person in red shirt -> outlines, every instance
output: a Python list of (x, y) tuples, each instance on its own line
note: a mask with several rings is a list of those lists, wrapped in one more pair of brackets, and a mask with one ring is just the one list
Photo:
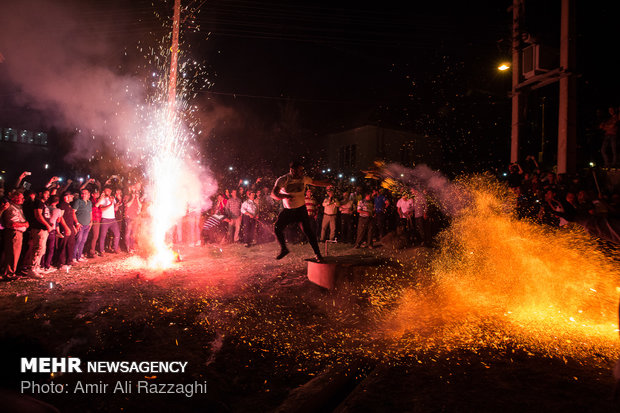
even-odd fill
[(94, 189), (91, 195), (92, 211), (92, 225), (87, 243), (89, 248), (87, 258), (94, 258), (97, 252), (96, 249), (97, 242), (99, 238), (100, 226), (102, 215), (101, 209), (96, 205), (98, 201), (100, 194), (98, 190)]
[(308, 212), (308, 216), (310, 220), (309, 222), (312, 230), (316, 235), (317, 231), (317, 223), (318, 211), (317, 202), (313, 195), (311, 189), (307, 189), (305, 196), (305, 205)]

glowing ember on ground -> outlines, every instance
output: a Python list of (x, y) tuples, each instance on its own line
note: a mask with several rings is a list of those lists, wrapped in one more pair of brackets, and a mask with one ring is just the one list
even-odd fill
[(473, 201), (454, 218), (451, 226), (440, 237), (441, 247), (430, 268), (433, 279), (431, 287), (407, 289), (402, 295), (394, 312), (389, 312), (384, 318), (389, 336), (396, 338), (418, 333), (431, 325), (434, 334), (449, 342), (453, 340), (472, 348), (483, 345), (497, 345), (512, 336), (543, 352), (578, 355), (599, 348), (615, 357), (618, 352), (617, 295), (616, 288), (620, 280), (620, 270), (612, 258), (605, 256), (588, 235), (576, 228), (569, 230), (556, 230), (514, 218), (510, 206), (513, 199), (507, 190), (485, 178), (473, 178), (464, 183)]
[[(318, 363), (346, 362), (359, 358), (391, 361), (403, 358), (436, 358), (457, 352), (494, 354), (509, 358), (517, 354), (565, 359), (569, 357), (585, 364), (604, 365), (619, 356), (616, 287), (620, 278), (620, 272), (612, 257), (605, 256), (588, 235), (578, 230), (566, 231), (546, 229), (536, 224), (517, 220), (511, 213), (509, 192), (492, 181), (475, 178), (458, 183), (458, 188), (467, 192), (470, 202), (455, 210), (452, 225), (440, 236), (440, 245), (437, 251), (408, 250), (396, 255), (392, 264), (368, 270), (359, 280), (330, 295), (315, 295), (310, 291), (296, 291), (296, 303), (291, 303), (284, 293), (263, 298), (251, 294), (212, 308), (207, 327), (216, 326), (251, 345), (272, 352), (295, 355), (310, 367)], [(282, 282), (293, 275), (287, 274)]]

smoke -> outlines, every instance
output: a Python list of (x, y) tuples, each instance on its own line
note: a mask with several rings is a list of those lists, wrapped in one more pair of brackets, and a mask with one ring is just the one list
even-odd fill
[(403, 166), (399, 164), (389, 164), (383, 168), (382, 174), (401, 182), (409, 187), (413, 187), (418, 191), (425, 191), (435, 199), (437, 200), (444, 213), (451, 216), (457, 215), (471, 202), (471, 197), (468, 191), (460, 185), (452, 182), (438, 171), (435, 171), (425, 165), (419, 165), (412, 169)]
[[(65, 157), (89, 159), (103, 144), (116, 146), (108, 162), (113, 163), (119, 156), (126, 167), (139, 166), (145, 176), (144, 188), (151, 203), (149, 211), (154, 241), (163, 250), (166, 232), (190, 210), (198, 210), (209, 206), (209, 196), (216, 191), (217, 186), (206, 166), (196, 158), (195, 137), (197, 125), (192, 123), (196, 109), (185, 98), (191, 94), (191, 79), (186, 79), (184, 68), (191, 69), (198, 77), (200, 65), (195, 62), (179, 63), (179, 89), (174, 116), (170, 116), (167, 92), (167, 70), (168, 46), (139, 47), (134, 49), (138, 39), (130, 39), (129, 33), (147, 34), (148, 29), (133, 13), (138, 10), (123, 2), (111, 3), (106, 7), (93, 8), (88, 2), (25, 0), (18, 2), (4, 2), (0, 9), (0, 51), (4, 60), (0, 65), (1, 74), (16, 92), (12, 99), (16, 104), (34, 109), (43, 115), (45, 124), (66, 131), (75, 130), (72, 153)], [(128, 74), (125, 65), (143, 58), (136, 71), (149, 69), (148, 77)], [(132, 47), (132, 53), (125, 52), (127, 47)]]
[(136, 105), (145, 99), (138, 79), (119, 73), (119, 68), (122, 48), (99, 34), (84, 18), (97, 18), (78, 4), (44, 1), (26, 0), (18, 2), (3, 2), (0, 11), (0, 52), (4, 57), (4, 62), (0, 64), (0, 72), (5, 81), (11, 84), (15, 91), (12, 97), (15, 104), (33, 109), (43, 117), (35, 121), (65, 131), (76, 131), (74, 151), (87, 159), (96, 149), (93, 140), (94, 135), (120, 137), (132, 132), (135, 123), (132, 118)]

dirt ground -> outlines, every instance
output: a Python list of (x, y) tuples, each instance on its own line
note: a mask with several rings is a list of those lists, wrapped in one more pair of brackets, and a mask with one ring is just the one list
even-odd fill
[[(189, 247), (179, 249), (184, 260), (165, 271), (144, 270), (133, 256), (122, 255), (93, 259), (68, 271), (52, 273), (41, 280), (27, 279), (0, 283), (0, 341), (3, 352), (2, 386), (10, 401), (19, 396), (21, 382), (60, 383), (72, 389), (78, 381), (91, 383), (147, 380), (153, 383), (208, 383), (208, 392), (190, 397), (172, 394), (74, 394), (27, 394), (66, 412), (147, 411), (212, 412), (267, 411), (391, 411), (436, 412), (525, 411), (604, 412), (619, 410), (612, 398), (614, 380), (610, 370), (615, 361), (604, 353), (591, 352), (580, 358), (558, 356), (533, 349), (515, 339), (497, 347), (480, 340), (475, 346), (447, 345), (411, 336), (406, 351), (378, 332), (377, 318), (391, 309), (400, 291), (409, 286), (424, 288), (432, 282), (427, 265), (434, 251), (421, 248), (396, 251), (389, 248), (354, 250), (347, 245), (330, 245), (330, 255), (372, 256), (383, 260), (380, 265), (353, 268), (333, 292), (308, 282), (306, 258), (312, 257), (309, 245), (292, 245), (290, 255), (276, 262), (277, 244), (271, 243), (247, 248), (242, 245)], [(187, 372), (180, 374), (118, 374), (84, 373), (48, 374), (20, 373), (20, 357), (70, 357), (88, 361), (120, 361), (179, 360), (188, 362)], [(424, 344), (410, 345), (418, 339)]]

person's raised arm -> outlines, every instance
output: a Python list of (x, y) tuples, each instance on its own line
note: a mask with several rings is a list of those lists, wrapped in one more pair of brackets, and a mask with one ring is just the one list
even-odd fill
[(317, 180), (310, 178), (310, 182), (307, 183), (314, 186), (322, 187), (326, 187), (331, 185), (331, 182), (328, 180)]
[(95, 181), (94, 178), (90, 178), (81, 185), (80, 190), (80, 191), (86, 188), (89, 184), (93, 183), (94, 185)]
[(59, 193), (63, 193), (66, 192), (71, 185), (73, 181), (70, 179), (69, 178), (66, 182), (65, 186), (61, 188), (59, 188)]
[(55, 176), (53, 176), (48, 182), (45, 186), (45, 188), (51, 188), (55, 183), (59, 181), (59, 177)]
[(31, 172), (27, 171), (24, 171), (19, 177), (17, 181), (16, 182), (15, 189), (19, 189), (20, 186), (22, 182), (25, 177), (31, 175)]

